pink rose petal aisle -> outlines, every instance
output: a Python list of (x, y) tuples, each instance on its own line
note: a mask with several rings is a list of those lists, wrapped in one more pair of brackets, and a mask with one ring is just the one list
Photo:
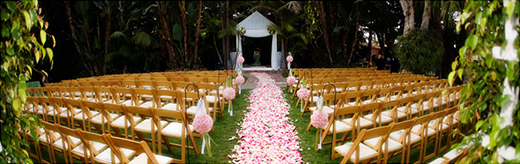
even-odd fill
[(248, 110), (241, 125), (241, 130), (237, 131), (238, 135), (241, 140), (234, 146), (233, 150), (234, 154), (227, 156), (235, 163), (302, 163), (302, 158), (300, 152), (300, 143), (295, 127), (292, 123), (288, 123), (289, 105), (286, 101), (281, 88), (275, 85), (274, 81), (267, 73), (253, 73), (254, 76), (259, 79), (256, 88), (252, 89), (249, 98), (250, 104), (247, 108)]

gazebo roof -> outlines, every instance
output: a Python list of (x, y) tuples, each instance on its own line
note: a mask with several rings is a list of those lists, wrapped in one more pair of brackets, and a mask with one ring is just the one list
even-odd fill
[(267, 31), (267, 26), (274, 23), (257, 11), (256, 11), (243, 20), (238, 24), (236, 28), (244, 27), (247, 30), (257, 30), (266, 29)]
[(236, 27), (237, 30), (243, 26), (246, 30), (246, 34), (245, 32), (244, 36), (256, 38), (264, 37), (272, 35), (268, 33), (268, 25), (275, 24), (256, 10), (255, 12), (240, 22)]

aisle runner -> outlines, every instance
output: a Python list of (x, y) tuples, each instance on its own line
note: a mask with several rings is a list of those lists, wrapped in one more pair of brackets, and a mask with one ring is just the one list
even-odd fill
[(295, 131), (295, 127), (292, 123), (288, 123), (289, 104), (287, 104), (280, 87), (276, 86), (273, 79), (266, 73), (253, 73), (259, 80), (257, 87), (252, 90), (249, 98), (251, 103), (247, 108), (249, 111), (245, 115), (243, 123), (241, 125), (241, 130), (237, 131), (238, 135), (242, 140), (238, 141), (239, 145), (235, 145), (233, 150), (234, 154), (228, 156), (235, 163), (302, 163), (302, 159), (299, 150), (299, 139)]

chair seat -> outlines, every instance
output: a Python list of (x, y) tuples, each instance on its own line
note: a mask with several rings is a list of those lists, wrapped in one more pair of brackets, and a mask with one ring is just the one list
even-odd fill
[(174, 103), (169, 103), (167, 104), (162, 106), (160, 109), (171, 110), (178, 110), (178, 104)]
[[(60, 139), (55, 142), (54, 141), (54, 146), (59, 146), (57, 147), (68, 149), (68, 147), (66, 147), (67, 145), (68, 146), (67, 142), (65, 142), (65, 147), (64, 145), (63, 146), (64, 141), (63, 143), (62, 138), (60, 138)], [(69, 135), (70, 140), (75, 144), (73, 145), (77, 145), (81, 143), (82, 141), (78, 138), (70, 136)]]
[[(151, 133), (152, 121), (150, 118), (144, 120), (134, 127), (135, 130), (138, 131), (142, 132)], [(161, 128), (165, 126), (168, 122), (166, 121), (162, 121), (161, 119), (160, 124), (161, 122)], [(157, 130), (157, 126), (154, 124), (155, 129)]]
[[(47, 133), (45, 133), (40, 136), (39, 137), (40, 141), (42, 141), (46, 143), (47, 143)], [(58, 132), (52, 131), (52, 134), (57, 138), (55, 139), (60, 139), (61, 137), (60, 133)], [(45, 129), (41, 129), (39, 130), (43, 132), (44, 130)]]
[[(61, 113), (60, 116), (61, 117), (67, 117), (71, 116), (73, 117), (76, 115), (72, 115), (69, 110), (68, 111), (66, 107), (65, 110), (63, 110), (63, 107), (62, 110), (63, 111), (65, 111)], [(73, 109), (76, 114), (80, 114), (82, 111), (81, 109)]]
[[(106, 118), (103, 118), (105, 117), (101, 114), (98, 115), (91, 119), (91, 122), (98, 124), (102, 124), (107, 122)], [(116, 119), (120, 116), (120, 115), (112, 113), (109, 114), (111, 118)]]
[[(390, 117), (394, 117), (392, 114), (392, 110), (385, 110), (387, 111), (383, 111), (382, 114), (383, 115)], [(403, 112), (399, 111), (396, 111), (397, 115), (397, 118), (403, 118), (407, 116), (407, 114)]]
[(147, 101), (145, 102), (140, 104), (139, 106), (142, 107), (149, 108), (147, 107), (152, 107), (154, 105), (153, 102), (154, 101)]
[[(396, 141), (392, 139), (387, 139), (388, 143), (388, 151), (391, 152), (399, 149), (403, 146), (402, 145), (401, 143)], [(375, 147), (378, 141), (381, 140), (381, 137), (373, 137), (375, 138), (368, 139), (363, 141), (363, 143), (370, 147), (374, 148), (375, 150)], [(386, 142), (382, 144), (382, 150), (385, 150), (386, 146)]]
[[(147, 157), (146, 153), (141, 153), (141, 154), (130, 161), (129, 164), (141, 164), (148, 163), (148, 155)], [(173, 159), (173, 158), (165, 156), (154, 154), (154, 155), (157, 160), (159, 164), (170, 164)]]
[[(389, 122), (394, 120), (392, 118), (385, 115), (381, 115), (381, 114), (376, 118), (376, 122), (380, 123), (384, 123)], [(373, 114), (373, 113), (365, 115), (364, 114), (364, 118), (369, 119), (367, 120), (372, 120)]]
[(122, 102), (120, 103), (127, 106), (132, 106), (133, 104), (134, 103), (130, 100), (127, 100)]
[(442, 156), (446, 159), (449, 160), (450, 160), (456, 157), (460, 154), (460, 150), (454, 149), (451, 150)]
[(171, 99), (174, 97), (166, 95), (161, 95), (160, 98), (163, 99)]
[[(197, 106), (193, 106), (189, 107), (186, 111), (186, 113), (191, 115), (195, 115), (197, 110)], [(212, 108), (208, 108), (208, 111), (211, 112), (212, 112)]]
[[(405, 131), (403, 130), (398, 130), (400, 131), (395, 131), (390, 133), (389, 138), (393, 140), (397, 140), (396, 141), (400, 139)], [(421, 139), (420, 136), (419, 136), (415, 134), (411, 133), (409, 134), (410, 136), (410, 141), (407, 143), (414, 143), (420, 140)], [(408, 136), (406, 136), (406, 140), (408, 140)]]
[(447, 162), (447, 160), (441, 157), (439, 157), (429, 163), (430, 164), (444, 164), (442, 163)]
[(215, 103), (217, 100), (216, 96), (214, 96), (206, 95), (206, 102), (211, 103)]
[[(360, 125), (357, 126), (362, 127), (372, 126), (373, 124), (373, 122), (364, 118), (358, 118), (360, 119), (359, 123), (360, 121)], [(348, 118), (341, 121), (345, 123), (347, 124), (351, 124), (350, 123), (352, 119), (353, 118)], [(356, 123), (357, 125), (357, 122)]]
[[(334, 113), (334, 109), (331, 109), (333, 108), (327, 106), (323, 106), (322, 112), (324, 112), (328, 114), (329, 115), (333, 114)], [(317, 107), (310, 107), (309, 110), (313, 112), (315, 111)]]
[[(112, 155), (111, 148), (107, 148), (102, 152), (98, 154), (95, 158), (97, 160), (107, 163), (113, 163), (111, 162), (112, 158)], [(135, 151), (133, 150), (128, 149), (124, 148), (121, 148), (122, 151), (124, 155), (128, 158), (132, 157), (135, 153)], [(114, 155), (115, 159), (114, 158), (115, 163), (119, 163), (120, 160)]]
[[(377, 156), (377, 151), (376, 151), (362, 143), (360, 143), (359, 146), (359, 160), (362, 161), (367, 159), (371, 159), (372, 157)], [(340, 146), (335, 147), (334, 150), (343, 156), (345, 156), (349, 150), (353, 143), (352, 142), (348, 142)], [(352, 155), (351, 155), (350, 159), (352, 160), (356, 160), (356, 151), (357, 151), (356, 149)]]
[[(182, 133), (181, 129), (182, 127), (182, 123), (178, 122), (172, 122), (169, 124), (161, 130), (161, 131), (163, 135), (175, 137), (180, 138), (182, 137)], [(194, 129), (192, 125), (191, 125), (189, 125), (191, 133), (192, 131), (193, 133)], [(188, 136), (187, 130), (184, 132), (186, 133), (185, 136)]]
[[(74, 116), (74, 119), (80, 120), (84, 120), (88, 118), (88, 116), (86, 115), (82, 112), (77, 114)], [(96, 111), (91, 111), (89, 112), (93, 115), (91, 116), (96, 116), (100, 113)]]
[[(119, 128), (127, 128), (131, 126), (131, 124), (126, 117), (122, 116), (124, 117), (120, 117), (114, 120), (111, 124), (111, 126)], [(137, 116), (132, 116), (135, 122), (137, 123), (141, 121), (142, 120), (141, 117)]]
[[(427, 136), (428, 136), (432, 135), (436, 133), (436, 130), (429, 127), (426, 129), (424, 130), (427, 130)], [(411, 128), (413, 129), (411, 131), (416, 134), (417, 134), (421, 133), (419, 131), (421, 125), (417, 125)]]
[[(102, 143), (91, 141), (90, 143), (94, 148), (96, 150), (99, 152), (103, 150), (109, 146), (107, 145)], [(82, 144), (78, 145), (76, 148), (75, 147), (72, 151), (79, 154), (84, 154), (84, 144)], [(87, 149), (87, 155), (90, 156), (90, 152), (88, 148)]]
[[(430, 128), (435, 128), (433, 126), (436, 122), (438, 120), (431, 120), (428, 125)], [(443, 125), (438, 125), (442, 127), (442, 130), (446, 130), (444, 129), (448, 128), (448, 125), (443, 122), (444, 123), (440, 123)], [(446, 117), (442, 118), (444, 119), (448, 118)]]

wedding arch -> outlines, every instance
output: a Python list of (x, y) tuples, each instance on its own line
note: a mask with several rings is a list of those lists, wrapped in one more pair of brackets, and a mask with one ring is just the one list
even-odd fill
[[(243, 35), (236, 35), (236, 48), (237, 52), (236, 52), (232, 52), (230, 55), (232, 59), (235, 59), (238, 52), (242, 52), (243, 56), (242, 45), (242, 37), (244, 36), (254, 38), (260, 38), (265, 37), (272, 36), (271, 57), (271, 68), (244, 68), (241, 70), (276, 70), (280, 69), (281, 59), (281, 52), (277, 51), (277, 38), (278, 32), (275, 31), (273, 34), (269, 33), (268, 26), (274, 23), (257, 11), (256, 11), (236, 25), (236, 30), (242, 27), (244, 27), (246, 31)], [(239, 69), (236, 66), (235, 69)]]

